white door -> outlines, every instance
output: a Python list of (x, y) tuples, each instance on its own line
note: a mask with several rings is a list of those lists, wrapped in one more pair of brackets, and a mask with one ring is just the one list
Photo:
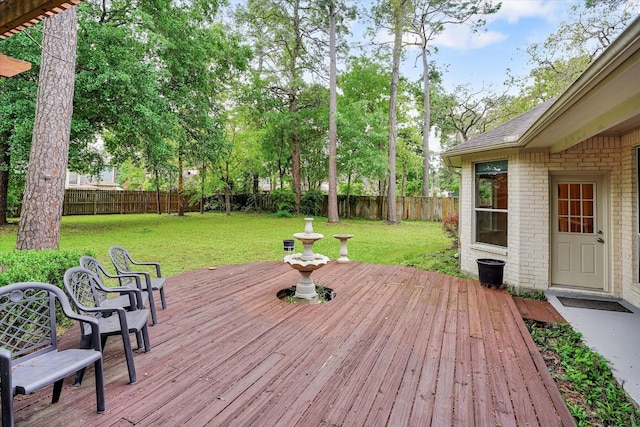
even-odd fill
[(583, 288), (602, 290), (606, 290), (605, 271), (606, 234), (604, 228), (603, 207), (605, 199), (604, 194), (603, 181), (601, 177), (555, 177), (552, 181), (552, 200), (551, 233), (552, 245), (551, 249), (552, 267), (551, 280), (553, 285), (560, 285)]

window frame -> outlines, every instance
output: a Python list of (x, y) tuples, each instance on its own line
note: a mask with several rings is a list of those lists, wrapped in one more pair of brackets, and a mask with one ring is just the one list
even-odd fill
[[(474, 244), (483, 245), (488, 245), (493, 247), (507, 249), (508, 247), (508, 192), (508, 159), (496, 159), (496, 160), (477, 162), (473, 163), (473, 211), (474, 235), (473, 233)], [(497, 175), (503, 173), (506, 177), (506, 208), (483, 207), (479, 206), (480, 202), (479, 191), (479, 185), (478, 180), (480, 175)], [(503, 238), (505, 245), (480, 240), (479, 231), (479, 216), (482, 212), (493, 214), (505, 214), (505, 229)], [(493, 166), (494, 172), (489, 170), (479, 171), (479, 167)]]

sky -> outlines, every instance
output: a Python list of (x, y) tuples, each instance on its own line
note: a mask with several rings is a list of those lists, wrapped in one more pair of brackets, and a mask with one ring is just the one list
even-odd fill
[[(531, 42), (541, 42), (556, 29), (559, 23), (568, 17), (571, 6), (582, 0), (502, 0), (502, 6), (498, 13), (487, 17), (486, 31), (473, 34), (466, 25), (457, 25), (446, 29), (433, 43), (439, 50), (431, 58), (439, 67), (448, 66), (443, 78), (444, 87), (450, 90), (461, 84), (471, 84), (476, 90), (492, 85), (498, 92), (503, 89), (503, 83), (507, 77), (506, 71), (510, 67), (516, 76), (526, 75), (529, 68), (527, 64), (528, 58), (524, 50)], [(409, 51), (402, 67), (403, 74), (418, 79), (421, 75), (421, 63), (416, 64), (416, 53)]]

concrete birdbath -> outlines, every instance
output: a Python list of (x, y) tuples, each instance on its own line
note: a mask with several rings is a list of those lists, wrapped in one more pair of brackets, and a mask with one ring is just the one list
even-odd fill
[(329, 258), (323, 255), (313, 253), (312, 249), (315, 242), (323, 238), (323, 234), (314, 233), (312, 224), (313, 218), (305, 218), (306, 223), (304, 233), (293, 233), (293, 237), (302, 242), (304, 249), (303, 253), (295, 253), (284, 257), (284, 262), (289, 264), (293, 268), (299, 271), (302, 276), (296, 285), (296, 289), (294, 297), (309, 301), (318, 299), (318, 295), (316, 291), (316, 286), (311, 277), (312, 272), (320, 268), (329, 262)]
[(354, 236), (350, 234), (336, 234), (332, 236), (340, 241), (340, 249), (339, 253), (340, 257), (337, 260), (338, 263), (348, 263), (349, 261), (348, 256), (347, 258), (348, 253), (347, 248), (347, 240)]

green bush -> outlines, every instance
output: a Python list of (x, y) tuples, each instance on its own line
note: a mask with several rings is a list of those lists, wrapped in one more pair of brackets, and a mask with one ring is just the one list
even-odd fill
[(316, 216), (322, 214), (322, 207), (324, 199), (324, 194), (319, 190), (310, 190), (303, 194), (301, 198), (301, 213), (305, 215), (309, 215)]
[(276, 189), (271, 192), (270, 196), (276, 208), (277, 216), (286, 216), (287, 211), (290, 214), (295, 211), (295, 195), (292, 190), (288, 189)]
[[(79, 251), (75, 250), (69, 250), (51, 249), (37, 251), (33, 250), (17, 251), (0, 253), (0, 286), (4, 286), (12, 283), (25, 282), (42, 282), (55, 285), (64, 290), (63, 277), (67, 269), (79, 265), (80, 256), (86, 255), (95, 256), (94, 252), (90, 250)], [(64, 318), (60, 308), (57, 309), (61, 311), (56, 314), (60, 320)], [(63, 326), (68, 325), (62, 322)]]

